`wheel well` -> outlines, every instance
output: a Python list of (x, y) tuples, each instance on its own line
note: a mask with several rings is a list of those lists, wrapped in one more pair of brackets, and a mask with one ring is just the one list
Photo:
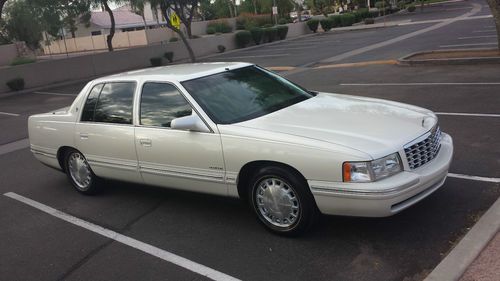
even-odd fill
[(272, 161), (260, 160), (262, 161), (253, 161), (246, 164), (241, 168), (237, 178), (237, 186), (239, 197), (246, 200), (247, 198), (247, 192), (248, 184), (254, 173), (258, 171), (262, 167), (274, 166), (278, 166), (286, 169), (293, 173), (294, 173), (302, 179), (303, 179), (306, 184), (308, 182), (305, 178), (298, 170), (291, 166), (280, 162)]
[(67, 146), (62, 146), (64, 147), (60, 147), (57, 152), (57, 158), (62, 171), (65, 172), (64, 158), (66, 154), (67, 151), (74, 148)]

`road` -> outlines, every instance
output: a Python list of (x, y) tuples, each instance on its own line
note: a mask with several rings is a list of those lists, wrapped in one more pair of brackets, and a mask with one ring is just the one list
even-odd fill
[[(389, 62), (409, 53), (422, 50), (464, 47), (495, 47), (496, 37), (486, 2), (473, 0), (426, 7), (423, 13), (392, 16), (387, 21), (404, 21), (412, 24), (377, 29), (319, 34), (254, 49), (228, 53), (205, 59), (212, 61), (251, 61), (267, 67), (287, 66), (289, 71), (282, 72), (287, 78), (309, 89), (389, 99), (422, 106), (438, 112), (442, 130), (454, 136), (455, 154), (449, 177), (443, 187), (425, 200), (395, 216), (384, 218), (359, 218), (323, 216), (318, 224), (307, 236), (291, 239), (272, 235), (261, 227), (245, 203), (239, 200), (108, 181), (105, 191), (97, 196), (82, 196), (72, 189), (64, 174), (46, 167), (37, 162), (22, 142), (27, 136), (26, 121), (29, 115), (69, 105), (82, 87), (82, 82), (70, 86), (47, 88), (38, 92), (0, 97), (0, 194), (13, 192), (80, 219), (134, 239), (142, 242), (241, 280), (420, 280), (424, 278), (500, 195), (500, 184), (494, 181), (500, 177), (500, 70), (497, 65), (407, 67), (394, 65)], [(65, 221), (16, 200), (0, 195), (0, 280), (206, 280), (204, 276), (155, 256)], [(424, 21), (456, 18), (473, 10), (472, 19), (452, 21), (435, 29), (429, 28), (447, 21), (431, 22)], [(401, 37), (426, 29), (416, 36)], [(377, 47), (381, 43), (389, 41), (393, 43)], [(471, 175), (480, 177), (471, 181)]]

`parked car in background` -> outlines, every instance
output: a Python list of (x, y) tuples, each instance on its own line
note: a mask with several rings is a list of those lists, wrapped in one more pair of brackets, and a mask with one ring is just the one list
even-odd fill
[(84, 87), (71, 106), (57, 111), (30, 116), (28, 124), (31, 149), (37, 159), (49, 166), (62, 170), (76, 190), (85, 194), (95, 194), (103, 185), (103, 178), (247, 199), (261, 224), (276, 233), (296, 235), (309, 228), (319, 213), (336, 215), (380, 217), (393, 215), (420, 201), (443, 185), (452, 158), (453, 146), (451, 137), (440, 131), (437, 115), (423, 108), (385, 100), (308, 91), (270, 71), (249, 63), (201, 63), (154, 68), (118, 74), (93, 80)]

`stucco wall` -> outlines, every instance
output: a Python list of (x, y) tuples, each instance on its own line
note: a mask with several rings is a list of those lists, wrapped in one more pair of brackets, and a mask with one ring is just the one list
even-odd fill
[(9, 65), (12, 61), (13, 59), (17, 57), (18, 54), (17, 51), (15, 44), (8, 44), (6, 45), (0, 45), (0, 66), (7, 65)]

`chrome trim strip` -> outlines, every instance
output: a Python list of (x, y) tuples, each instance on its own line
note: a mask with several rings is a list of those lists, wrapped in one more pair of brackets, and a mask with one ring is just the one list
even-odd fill
[(43, 152), (44, 151), (37, 150), (32, 148), (31, 151), (34, 154), (40, 155), (55, 159), (57, 158), (55, 154)]
[(140, 172), (152, 174), (157, 175), (164, 175), (191, 179), (212, 181), (219, 182), (224, 182), (224, 171), (215, 171), (202, 169), (198, 169), (179, 166), (159, 165), (154, 163), (144, 162), (139, 162), (139, 168)]
[(112, 163), (108, 162), (104, 162), (92, 160), (88, 160), (90, 166), (95, 166), (107, 168), (112, 168), (130, 171), (137, 171), (137, 167), (135, 164), (135, 166), (123, 164)]
[(323, 186), (317, 186), (313, 185), (310, 187), (312, 192), (316, 192), (329, 193), (329, 195), (356, 195), (379, 196), (392, 195), (403, 191), (413, 186), (419, 182), (419, 179), (414, 179), (412, 181), (400, 186), (393, 188), (377, 190), (369, 190), (355, 189), (335, 188)]
[(145, 168), (141, 167), (140, 170), (141, 173), (144, 173), (156, 175), (163, 175), (176, 177), (183, 178), (198, 180), (203, 180), (215, 182), (224, 182), (224, 177), (222, 176), (216, 176), (202, 175), (189, 173), (185, 173), (176, 171), (172, 171), (161, 169)]

